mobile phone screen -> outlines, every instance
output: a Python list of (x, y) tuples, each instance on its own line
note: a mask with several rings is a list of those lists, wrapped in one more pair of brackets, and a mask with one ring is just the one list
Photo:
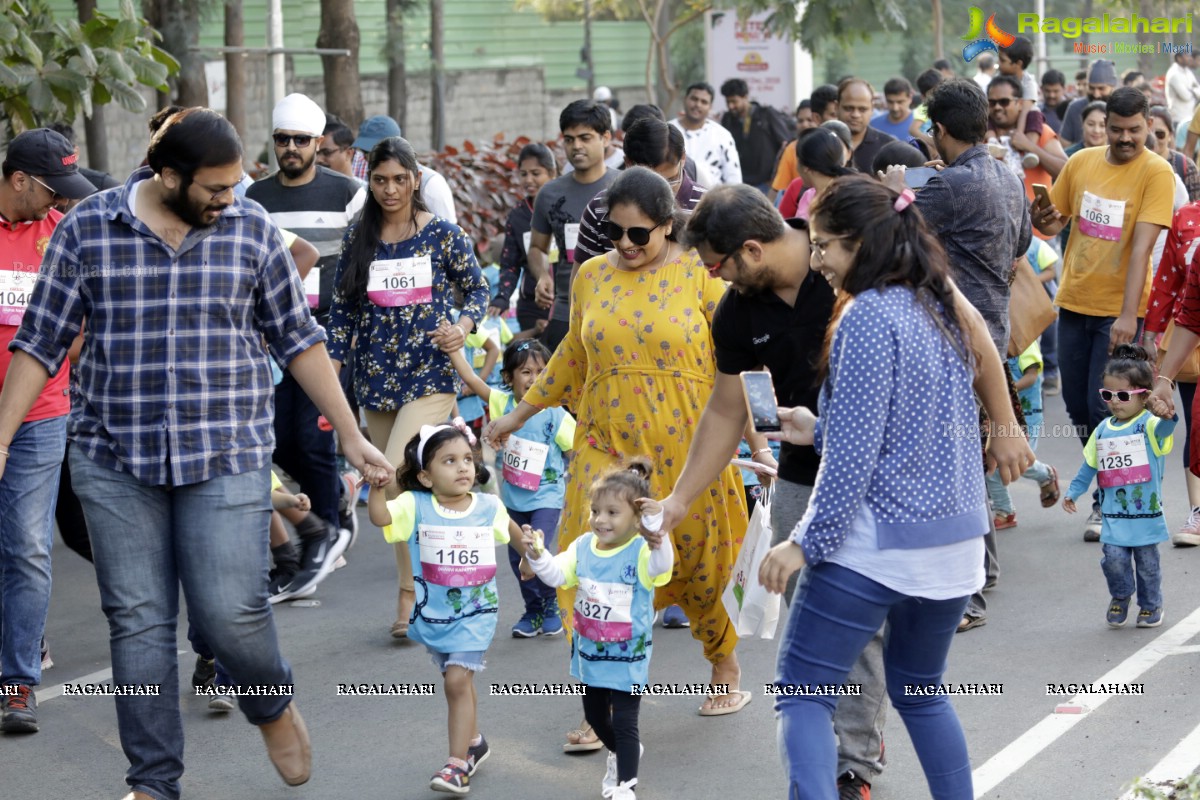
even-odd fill
[(781, 430), (777, 403), (771, 376), (768, 372), (748, 371), (740, 374), (749, 411), (755, 430), (761, 432), (776, 432)]

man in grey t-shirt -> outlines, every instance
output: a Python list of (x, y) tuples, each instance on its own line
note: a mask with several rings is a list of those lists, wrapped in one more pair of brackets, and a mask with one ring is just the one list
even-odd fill
[[(552, 310), (550, 321), (542, 338), (551, 350), (555, 350), (569, 329), (570, 275), (579, 222), (588, 203), (597, 193), (607, 188), (619, 173), (604, 164), (604, 151), (611, 137), (609, 126), (610, 120), (606, 107), (586, 100), (570, 103), (560, 115), (560, 129), (568, 158), (574, 168), (572, 172), (548, 183), (539, 191), (534, 205), (530, 246), (528, 254), (530, 272), (537, 278), (537, 303)], [(550, 253), (556, 249), (558, 260), (551, 264)]]

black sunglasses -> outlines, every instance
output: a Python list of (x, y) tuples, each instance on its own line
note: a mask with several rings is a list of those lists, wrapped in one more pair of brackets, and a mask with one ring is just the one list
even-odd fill
[(999, 98), (995, 99), (988, 99), (988, 106), (998, 106), (1006, 108), (1013, 102), (1013, 98)]
[(609, 239), (616, 244), (627, 234), (630, 242), (637, 246), (643, 246), (649, 243), (651, 232), (665, 223), (661, 222), (650, 228), (638, 227), (624, 228), (609, 220), (605, 220), (605, 232)]
[(287, 147), (291, 141), (299, 148), (306, 148), (312, 141), (316, 137), (309, 135), (296, 135), (280, 134), (278, 133), (273, 135), (273, 139), (276, 146), (283, 147)]

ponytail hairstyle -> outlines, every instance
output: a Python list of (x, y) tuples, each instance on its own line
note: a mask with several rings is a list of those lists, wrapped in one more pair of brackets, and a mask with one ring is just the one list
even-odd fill
[(812, 129), (798, 139), (796, 144), (797, 160), (800, 165), (819, 174), (835, 178), (856, 173), (847, 167), (842, 139), (830, 129), (817, 127)]
[[(397, 483), (403, 491), (429, 492), (430, 488), (423, 485), (418, 478), (419, 473), (425, 470), (425, 465), (432, 464), (439, 450), (449, 442), (459, 438), (470, 446), (470, 441), (466, 434), (452, 426), (446, 425), (428, 438), (422, 453), (417, 453), (420, 448), (421, 434), (415, 434), (405, 446), (403, 463), (397, 468), (396, 477)], [(480, 472), (482, 465), (480, 458), (475, 458), (476, 482), (487, 482), (486, 471), (481, 479)]]
[(411, 144), (400, 136), (382, 138), (368, 154), (368, 186), (365, 203), (359, 220), (350, 233), (346, 251), (347, 261), (340, 289), (346, 297), (356, 300), (365, 294), (369, 278), (370, 263), (375, 259), (380, 242), (383, 212), (369, 185), (371, 174), (385, 161), (395, 161), (408, 172), (414, 188), (410, 203), (412, 218), (415, 228), (417, 213), (429, 211), (420, 194), (419, 172), (421, 168)]
[[(910, 287), (939, 328), (972, 369), (974, 364), (965, 344), (961, 323), (956, 312), (947, 258), (939, 241), (930, 231), (919, 211), (912, 203), (911, 189), (900, 195), (881, 183), (863, 175), (853, 175), (835, 179), (815, 201), (810, 210), (810, 223), (831, 234), (844, 237), (859, 244), (853, 263), (843, 282), (842, 291), (851, 296), (873, 289), (902, 285)], [(827, 348), (822, 373), (827, 365)]]
[(1154, 373), (1150, 355), (1146, 349), (1136, 344), (1122, 344), (1115, 347), (1111, 356), (1105, 367), (1103, 374), (1124, 379), (1134, 388), (1153, 389)]
[(541, 342), (535, 339), (528, 339), (508, 346), (504, 352), (500, 375), (505, 385), (511, 387), (513, 374), (531, 358), (536, 357), (541, 359), (543, 366), (549, 363), (552, 355), (548, 348)]
[(614, 468), (600, 476), (591, 488), (591, 497), (596, 498), (602, 495), (614, 495), (634, 508), (634, 500), (651, 496), (650, 478), (655, 471), (650, 458), (639, 456), (630, 460), (623, 466)]

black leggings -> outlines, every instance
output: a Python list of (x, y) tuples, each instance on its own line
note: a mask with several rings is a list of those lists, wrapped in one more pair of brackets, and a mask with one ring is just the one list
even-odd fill
[(587, 722), (606, 747), (617, 754), (618, 782), (623, 783), (637, 778), (640, 750), (638, 721), (641, 696), (626, 692), (588, 685), (583, 700), (584, 715)]

